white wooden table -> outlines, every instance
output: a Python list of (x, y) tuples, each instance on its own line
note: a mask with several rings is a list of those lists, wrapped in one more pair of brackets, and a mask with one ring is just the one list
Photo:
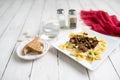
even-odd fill
[(78, 13), (81, 9), (88, 10), (92, 9), (97, 10), (102, 10), (106, 11), (110, 14), (115, 14), (120, 20), (120, 4), (119, 6), (120, 0), (0, 0), (0, 80), (120, 80), (120, 46), (114, 50), (111, 54), (98, 69), (94, 71), (90, 71), (71, 59), (58, 51), (55, 48), (51, 47), (50, 48), (47, 54), (43, 57), (37, 60), (27, 61), (21, 59), (17, 57), (16, 52), (16, 47), (21, 43), (16, 40), (22, 39), (25, 40), (23, 33), (27, 31), (33, 36), (35, 36), (40, 30), (42, 20), (56, 16), (56, 9), (58, 8), (62, 8), (66, 10), (66, 12), (71, 8), (76, 9)]

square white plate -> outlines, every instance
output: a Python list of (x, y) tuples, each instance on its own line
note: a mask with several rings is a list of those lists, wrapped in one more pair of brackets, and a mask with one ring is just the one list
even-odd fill
[[(71, 55), (70, 56), (70, 52), (66, 50), (63, 50), (59, 48), (59, 45), (64, 43), (69, 40), (69, 32), (65, 32), (64, 37), (60, 38), (59, 39), (59, 40), (52, 44), (53, 46), (54, 47), (60, 51), (64, 54), (68, 56), (77, 62), (90, 70), (94, 70), (99, 66), (100, 66), (102, 62), (103, 64), (103, 62), (110, 54), (119, 44), (120, 42), (116, 39), (112, 37), (104, 35), (101, 34), (94, 31), (90, 30), (86, 28), (85, 31), (87, 31), (91, 36), (95, 36), (99, 38), (103, 38), (107, 43), (107, 45), (106, 50), (102, 53), (101, 57), (102, 55), (102, 59), (101, 60), (97, 60), (94, 62), (92, 64), (85, 60), (81, 61), (79, 61), (76, 59), (77, 58)], [(70, 32), (76, 32), (74, 33), (82, 31), (81, 29), (77, 29), (73, 31)]]

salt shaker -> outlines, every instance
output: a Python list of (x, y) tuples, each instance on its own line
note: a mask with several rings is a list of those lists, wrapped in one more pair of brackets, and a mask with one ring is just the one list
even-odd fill
[(64, 9), (57, 9), (57, 15), (60, 27), (61, 28), (66, 28), (65, 17), (64, 13)]
[(77, 20), (76, 14), (76, 10), (72, 9), (70, 9), (69, 12), (69, 25), (71, 29), (75, 29), (76, 28)]

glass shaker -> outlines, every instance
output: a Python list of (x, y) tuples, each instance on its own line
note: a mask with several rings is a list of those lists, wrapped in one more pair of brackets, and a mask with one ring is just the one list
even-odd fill
[(64, 13), (64, 9), (57, 9), (57, 13), (58, 21), (61, 29), (62, 28), (66, 28), (65, 17)]
[(77, 21), (76, 10), (72, 9), (70, 9), (69, 12), (69, 25), (70, 29), (75, 29), (76, 27)]

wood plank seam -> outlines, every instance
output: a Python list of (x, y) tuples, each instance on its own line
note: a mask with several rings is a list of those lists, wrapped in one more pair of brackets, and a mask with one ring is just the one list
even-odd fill
[[(11, 57), (14, 51), (15, 52), (15, 45), (13, 49), (7, 62), (1, 77), (0, 80), (2, 80), (3, 76), (5, 72), (6, 71), (7, 66), (11, 58)], [(16, 45), (16, 44), (15, 44)]]
[(91, 80), (88, 69), (86, 67), (87, 76), (88, 74), (88, 79)]
[(95, 9), (99, 9), (93, 1), (91, 0), (90, 3), (92, 4), (97, 8)]
[[(46, 0), (44, 0), (43, 8), (42, 9), (41, 13), (40, 22), (39, 26), (43, 26), (42, 23), (42, 17), (44, 10), (46, 2)], [(39, 32), (38, 32), (40, 36), (41, 27), (39, 27)]]
[(117, 12), (106, 0), (104, 0), (107, 5), (117, 14), (120, 16), (120, 13)]
[(31, 69), (29, 75), (29, 80), (31, 80), (32, 71), (33, 67), (34, 59), (32, 62)]
[[(57, 49), (53, 49), (56, 50), (57, 54), (57, 60), (58, 72), (58, 80), (60, 80), (60, 71), (59, 64), (60, 66), (59, 59), (59, 51)], [(55, 5), (55, 9), (57, 10), (57, 5)], [(57, 4), (57, 0), (55, 0), (55, 4)]]
[(68, 1), (69, 0), (66, 0), (67, 5), (70, 10), (70, 5)]
[[(15, 46), (12, 51), (7, 63), (1, 77), (0, 80), (2, 80), (3, 77), (7, 67), (9, 62), (11, 58), (11, 57), (15, 51), (16, 50), (17, 40), (16, 41)], [(33, 6), (33, 3), (32, 3), (30, 8), (28, 12), (28, 15), (27, 15), (25, 20), (22, 26), (22, 28), (17, 39), (19, 38), (24, 27), (25, 23), (26, 22), (31, 10)], [(33, 1), (34, 1), (35, 0), (33, 0)]]
[(58, 71), (58, 80), (60, 80), (60, 73), (59, 62), (59, 52), (58, 54), (59, 51), (57, 49), (57, 59)]
[(110, 57), (108, 56), (109, 59), (113, 67), (116, 72), (116, 73), (118, 76), (120, 80), (120, 75), (119, 74), (112, 61)]
[(13, 15), (11, 19), (8, 23), (4, 30), (3, 31), (1, 35), (0, 33), (0, 39), (4, 34), (6, 30), (7, 30), (9, 25), (14, 18), (17, 14), (19, 10), (23, 4), (24, 0), (22, 0), (21, 4), (18, 8), (15, 13), (15, 15)]
[(80, 1), (81, 0), (79, 0), (79, 4), (82, 9), (84, 10), (84, 8)]
[(16, 0), (13, 0), (8, 7), (7, 9), (6, 7), (6, 9), (0, 16), (1, 18), (3, 16), (8, 9), (14, 4)]

